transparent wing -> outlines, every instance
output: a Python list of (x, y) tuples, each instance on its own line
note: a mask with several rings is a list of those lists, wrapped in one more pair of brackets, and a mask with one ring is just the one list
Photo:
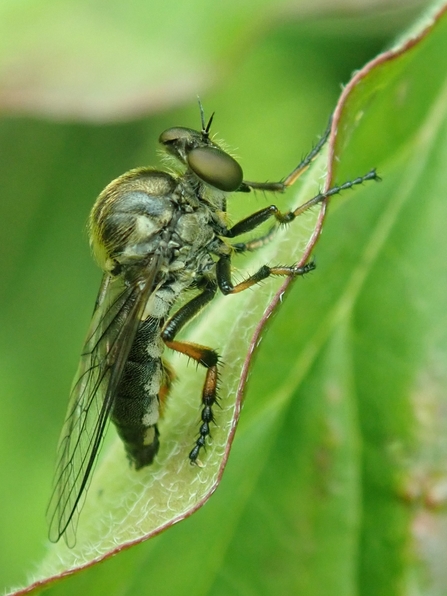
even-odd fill
[(104, 276), (96, 303), (92, 320), (77, 372), (71, 390), (67, 414), (59, 441), (57, 463), (54, 481), (54, 488), (47, 511), (50, 541), (57, 542), (63, 534), (68, 546), (74, 546), (78, 518), (91, 477), (92, 472), (104, 435), (119, 381), (146, 304), (154, 287), (154, 281), (159, 269), (159, 259), (153, 258), (147, 269), (147, 276), (128, 286), (120, 279), (113, 279), (108, 275)]

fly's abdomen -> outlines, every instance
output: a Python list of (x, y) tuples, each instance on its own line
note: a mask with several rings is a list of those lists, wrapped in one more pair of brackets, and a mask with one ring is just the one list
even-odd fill
[(160, 320), (149, 317), (146, 321), (142, 322), (138, 330), (131, 348), (117, 391), (111, 417), (124, 444), (128, 457), (137, 469), (146, 466), (152, 462), (158, 450), (159, 446), (157, 423), (159, 416), (159, 394), (164, 382), (165, 372), (161, 357), (163, 350), (163, 343), (160, 336)]

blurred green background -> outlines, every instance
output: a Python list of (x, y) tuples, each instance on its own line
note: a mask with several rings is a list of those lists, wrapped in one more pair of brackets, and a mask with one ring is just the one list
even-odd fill
[[(85, 223), (94, 198), (111, 179), (137, 165), (160, 163), (156, 154), (158, 134), (169, 125), (199, 126), (196, 98), (199, 94), (207, 112), (216, 111), (214, 129), (238, 155), (248, 180), (276, 180), (288, 173), (322, 133), (342, 87), (355, 71), (385, 48), (422, 13), (428, 2), (260, 2), (217, 3), (205, 2), (97, 2), (5, 2), (0, 8), (0, 105), (4, 106), (0, 129), (1, 310), (0, 365), (2, 506), (0, 510), (0, 586), (24, 584), (46, 551), (45, 509), (49, 496), (57, 439), (66, 408), (68, 392), (101, 278), (89, 252)], [(247, 538), (230, 548), (226, 568), (217, 557), (207, 585), (195, 593), (250, 594), (328, 594), (315, 578), (290, 582), (282, 571), (282, 581), (263, 582), (263, 566), (252, 568), (253, 584), (237, 571), (249, 550), (249, 559), (262, 561), (262, 539), (243, 532), (255, 514), (250, 508), (240, 520), (239, 532)], [(153, 545), (151, 541), (114, 559), (116, 583), (111, 581), (105, 565), (60, 588), (65, 595), (85, 587), (92, 594), (145, 593), (157, 575), (171, 574), (178, 561), (165, 569), (156, 558), (145, 566)], [(308, 316), (294, 307), (303, 290), (296, 287), (270, 328), (253, 371), (253, 380), (247, 403), (264, 387), (276, 384), (274, 371), (282, 371), (279, 353), (292, 360), (294, 348), (284, 341), (296, 319)], [(312, 298), (337, 285), (336, 268), (323, 274), (334, 248), (326, 244), (318, 252), (322, 267), (304, 286)], [(369, 232), (344, 209), (344, 218), (328, 237), (353, 233), (353, 244), (344, 236), (347, 272), (359, 237)], [(359, 575), (385, 586), (389, 575), (363, 568), (360, 555), (339, 573)], [(267, 203), (262, 194), (243, 201), (233, 200), (230, 207), (233, 220)], [(189, 550), (202, 540), (192, 518), (174, 530)], [(287, 450), (278, 445), (273, 458), (274, 468), (288, 480)], [(293, 547), (270, 511), (272, 533), (288, 553)], [(398, 349), (361, 366), (384, 369), (402, 348), (397, 338)], [(251, 467), (242, 442), (235, 441), (235, 460)], [(342, 593), (407, 593), (391, 583), (388, 592), (362, 589)], [(337, 356), (337, 336), (322, 359), (325, 364)], [(378, 303), (385, 283), (375, 286), (372, 279), (370, 290)], [(268, 495), (269, 475), (260, 480), (262, 495)], [(309, 311), (309, 327), (324, 316)], [(311, 415), (297, 408), (289, 418)], [(373, 201), (374, 192), (366, 188), (364, 201)], [(308, 536), (308, 528), (296, 527), (296, 535)], [(360, 319), (357, 328), (369, 327), (368, 318)], [(388, 160), (404, 160), (389, 151)], [(368, 546), (385, 556), (379, 545)], [(368, 504), (378, 506), (370, 492)], [(270, 507), (268, 499), (257, 508)], [(180, 572), (178, 593), (183, 593)], [(371, 425), (376, 418), (368, 412)], [(311, 513), (305, 523), (313, 524)]]

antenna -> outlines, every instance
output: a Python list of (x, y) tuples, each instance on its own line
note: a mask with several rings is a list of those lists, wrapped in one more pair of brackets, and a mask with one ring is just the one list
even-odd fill
[(197, 97), (200, 111), (201, 119), (201, 125), (202, 129), (201, 131), (203, 140), (205, 140), (209, 139), (209, 133), (213, 120), (215, 113), (216, 112), (213, 112), (206, 126), (205, 123), (205, 119), (203, 106), (201, 102), (200, 97)]

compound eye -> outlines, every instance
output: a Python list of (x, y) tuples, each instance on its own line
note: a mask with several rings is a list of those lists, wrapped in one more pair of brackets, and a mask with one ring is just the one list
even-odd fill
[(220, 190), (227, 192), (232, 192), (237, 190), (242, 183), (243, 177), (242, 169), (238, 162), (225, 152), (219, 149), (211, 147), (202, 147), (193, 149), (187, 153), (187, 162), (192, 171), (202, 180), (208, 184)]

